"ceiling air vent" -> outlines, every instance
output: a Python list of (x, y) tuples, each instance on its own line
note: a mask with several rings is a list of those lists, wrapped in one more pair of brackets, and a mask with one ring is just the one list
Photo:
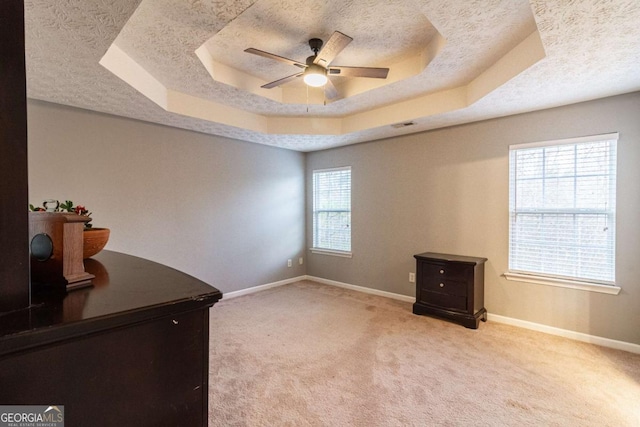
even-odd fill
[(415, 122), (411, 121), (409, 122), (398, 123), (391, 125), (392, 127), (397, 129), (415, 125)]

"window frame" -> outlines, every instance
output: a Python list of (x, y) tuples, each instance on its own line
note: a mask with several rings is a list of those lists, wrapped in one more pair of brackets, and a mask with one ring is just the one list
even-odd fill
[[(508, 254), (508, 270), (504, 273), (504, 277), (509, 280), (590, 291), (617, 295), (621, 289), (616, 283), (611, 282), (550, 274), (532, 271), (512, 270), (513, 216), (517, 214), (513, 209), (513, 192), (512, 153), (517, 150), (534, 148), (555, 147), (565, 145), (574, 145), (587, 142), (614, 141), (614, 150), (616, 150), (616, 162), (612, 164), (615, 180), (617, 173), (617, 143), (619, 139), (618, 132), (566, 139), (509, 145), (509, 231)], [(596, 210), (573, 207), (565, 211), (574, 215), (579, 215), (592, 213)], [(615, 269), (616, 249), (615, 244), (616, 238), (614, 226), (612, 246), (613, 244), (614, 274), (615, 276)], [(615, 224), (616, 211), (614, 202), (613, 212), (605, 214), (613, 216), (613, 223)], [(615, 191), (613, 195), (614, 201), (616, 197)], [(548, 179), (545, 175), (543, 179)]]
[[(312, 207), (311, 211), (312, 217), (312, 243), (310, 251), (315, 254), (319, 254), (350, 258), (352, 257), (352, 210), (351, 206), (352, 194), (352, 166), (342, 166), (333, 168), (315, 169), (312, 172)], [(332, 172), (337, 172), (340, 171), (349, 171), (349, 251), (332, 248), (328, 248), (316, 246), (318, 240), (317, 237), (318, 232), (317, 225), (317, 216), (319, 212), (316, 208), (316, 191), (315, 178), (317, 174)]]

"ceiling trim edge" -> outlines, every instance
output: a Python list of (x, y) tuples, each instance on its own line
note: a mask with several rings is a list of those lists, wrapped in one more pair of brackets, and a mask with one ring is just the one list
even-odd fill
[[(270, 116), (253, 113), (213, 101), (168, 89), (157, 79), (114, 43), (98, 63), (162, 108), (167, 111), (195, 118), (266, 134), (283, 135), (342, 135), (418, 119), (465, 108), (474, 103), (545, 57), (545, 50), (537, 30), (466, 85), (430, 93), (408, 100), (401, 101), (377, 108), (336, 118), (320, 117), (298, 117)], [(423, 61), (430, 61), (447, 41), (441, 38), (424, 55)]]

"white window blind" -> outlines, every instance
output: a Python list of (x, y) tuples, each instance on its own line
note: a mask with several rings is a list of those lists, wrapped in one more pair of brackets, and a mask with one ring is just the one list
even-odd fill
[(510, 231), (509, 270), (513, 272), (613, 285), (615, 280), (616, 150), (618, 133), (565, 140), (510, 146)]
[(339, 168), (313, 171), (313, 248), (347, 252), (351, 252), (351, 167)]

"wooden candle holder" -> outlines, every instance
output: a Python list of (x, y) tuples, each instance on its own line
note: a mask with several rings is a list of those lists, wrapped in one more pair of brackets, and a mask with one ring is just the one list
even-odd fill
[(31, 282), (46, 285), (63, 286), (68, 290), (92, 285), (91, 281), (95, 276), (85, 271), (83, 260), (83, 234), (85, 223), (89, 221), (89, 217), (71, 213), (37, 212), (29, 212), (29, 235), (31, 259)]

